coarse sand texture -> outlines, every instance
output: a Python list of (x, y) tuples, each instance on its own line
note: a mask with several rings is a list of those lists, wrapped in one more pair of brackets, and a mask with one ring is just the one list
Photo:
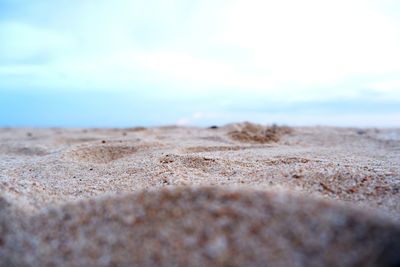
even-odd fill
[(400, 266), (400, 129), (357, 129), (349, 128), (265, 126), (246, 122), (206, 128), (168, 126), (155, 128), (95, 129), (24, 129), (0, 128), (0, 266), (262, 266), (380, 266), (393, 267)]

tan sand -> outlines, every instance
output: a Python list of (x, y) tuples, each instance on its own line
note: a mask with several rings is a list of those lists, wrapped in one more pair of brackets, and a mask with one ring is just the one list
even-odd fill
[(310, 128), (266, 127), (242, 122), (212, 129), (174, 127), (114, 129), (0, 129), (0, 266), (400, 266), (400, 129), (360, 129), (315, 127)]

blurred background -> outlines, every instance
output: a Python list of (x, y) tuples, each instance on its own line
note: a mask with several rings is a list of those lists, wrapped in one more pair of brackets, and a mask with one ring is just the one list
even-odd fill
[(0, 127), (30, 126), (35, 127), (126, 127), (138, 125), (147, 126), (172, 124), (206, 126), (246, 120), (269, 124), (350, 126), (361, 127), (400, 127), (400, 0), (339, 0), (335, 1), (305, 0), (258, 1), (254, 0), (216, 0), (212, 1), (160, 0), (135, 1), (127, 0), (31, 0), (0, 0)]

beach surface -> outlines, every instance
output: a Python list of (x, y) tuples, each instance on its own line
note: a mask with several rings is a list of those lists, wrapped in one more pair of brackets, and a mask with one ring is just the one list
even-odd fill
[(236, 123), (218, 127), (203, 128), (170, 126), (152, 128), (96, 129), (64, 129), (58, 128), (38, 129), (6, 128), (0, 129), (0, 266), (400, 266), (400, 129), (378, 129), (264, 126), (250, 123)]

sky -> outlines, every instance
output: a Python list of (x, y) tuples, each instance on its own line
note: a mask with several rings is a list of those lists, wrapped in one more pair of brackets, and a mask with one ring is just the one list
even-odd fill
[(0, 127), (127, 127), (137, 125), (149, 126), (171, 124), (204, 126), (245, 120), (268, 124), (353, 126), (358, 127), (400, 127), (400, 2), (396, 0), (338, 0), (334, 1), (312, 0), (283, 0), (279, 1), (257, 0), (216, 0), (212, 1), (162, 0), (135, 1), (131, 0), (0, 0)]

